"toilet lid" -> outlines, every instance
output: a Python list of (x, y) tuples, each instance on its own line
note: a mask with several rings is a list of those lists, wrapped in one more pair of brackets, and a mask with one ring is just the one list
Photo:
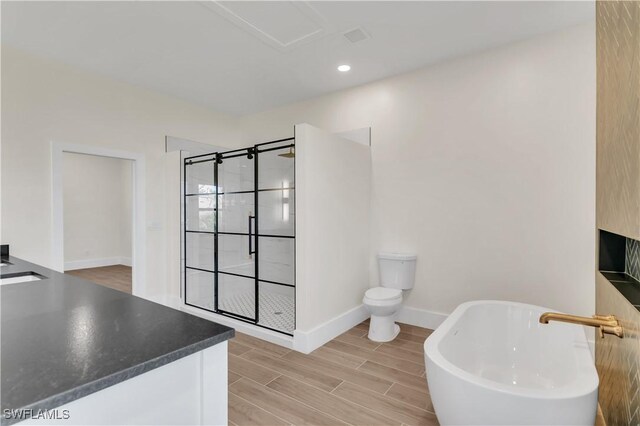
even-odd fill
[(390, 288), (380, 287), (376, 287), (370, 289), (366, 291), (365, 296), (366, 297), (373, 300), (386, 300), (395, 299), (401, 296), (403, 290)]

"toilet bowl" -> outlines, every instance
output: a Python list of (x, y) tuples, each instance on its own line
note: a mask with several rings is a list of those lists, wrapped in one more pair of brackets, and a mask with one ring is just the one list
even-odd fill
[(395, 322), (397, 314), (402, 305), (403, 297), (403, 291), (411, 289), (414, 284), (416, 256), (412, 255), (392, 253), (380, 253), (378, 257), (381, 287), (371, 288), (365, 292), (363, 303), (371, 315), (368, 337), (371, 341), (386, 342), (393, 340), (400, 333), (400, 328)]
[(402, 302), (402, 290), (379, 287), (375, 287), (366, 291), (363, 301), (371, 315), (369, 332), (368, 336), (370, 340), (381, 342), (391, 341), (397, 336), (400, 331), (400, 327), (394, 322), (397, 312), (401, 306)]

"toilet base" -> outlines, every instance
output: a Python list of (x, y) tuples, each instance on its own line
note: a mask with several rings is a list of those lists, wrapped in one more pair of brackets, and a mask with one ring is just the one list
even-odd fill
[(372, 315), (370, 319), (370, 325), (368, 335), (369, 339), (376, 342), (388, 342), (394, 340), (400, 332), (400, 327), (394, 321), (394, 315), (386, 316), (376, 316)]

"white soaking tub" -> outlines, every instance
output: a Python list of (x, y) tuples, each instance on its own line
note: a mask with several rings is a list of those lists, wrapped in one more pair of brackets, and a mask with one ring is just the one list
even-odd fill
[(499, 424), (520, 425), (524, 424), (593, 425), (597, 408), (598, 377), (583, 326), (561, 323), (539, 324), (539, 316), (548, 309), (532, 305), (500, 301), (476, 301), (461, 304), (424, 343), (427, 376), (432, 401), (440, 423), (444, 425), (495, 425)]

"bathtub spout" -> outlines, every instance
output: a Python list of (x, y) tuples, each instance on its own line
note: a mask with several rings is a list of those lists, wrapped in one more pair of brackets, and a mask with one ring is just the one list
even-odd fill
[(600, 336), (604, 339), (604, 334), (610, 334), (615, 335), (621, 338), (624, 337), (623, 329), (615, 316), (611, 315), (605, 316), (595, 315), (591, 318), (559, 313), (549, 312), (545, 312), (539, 317), (539, 322), (543, 324), (547, 324), (551, 321), (556, 321), (589, 326), (598, 328)]

